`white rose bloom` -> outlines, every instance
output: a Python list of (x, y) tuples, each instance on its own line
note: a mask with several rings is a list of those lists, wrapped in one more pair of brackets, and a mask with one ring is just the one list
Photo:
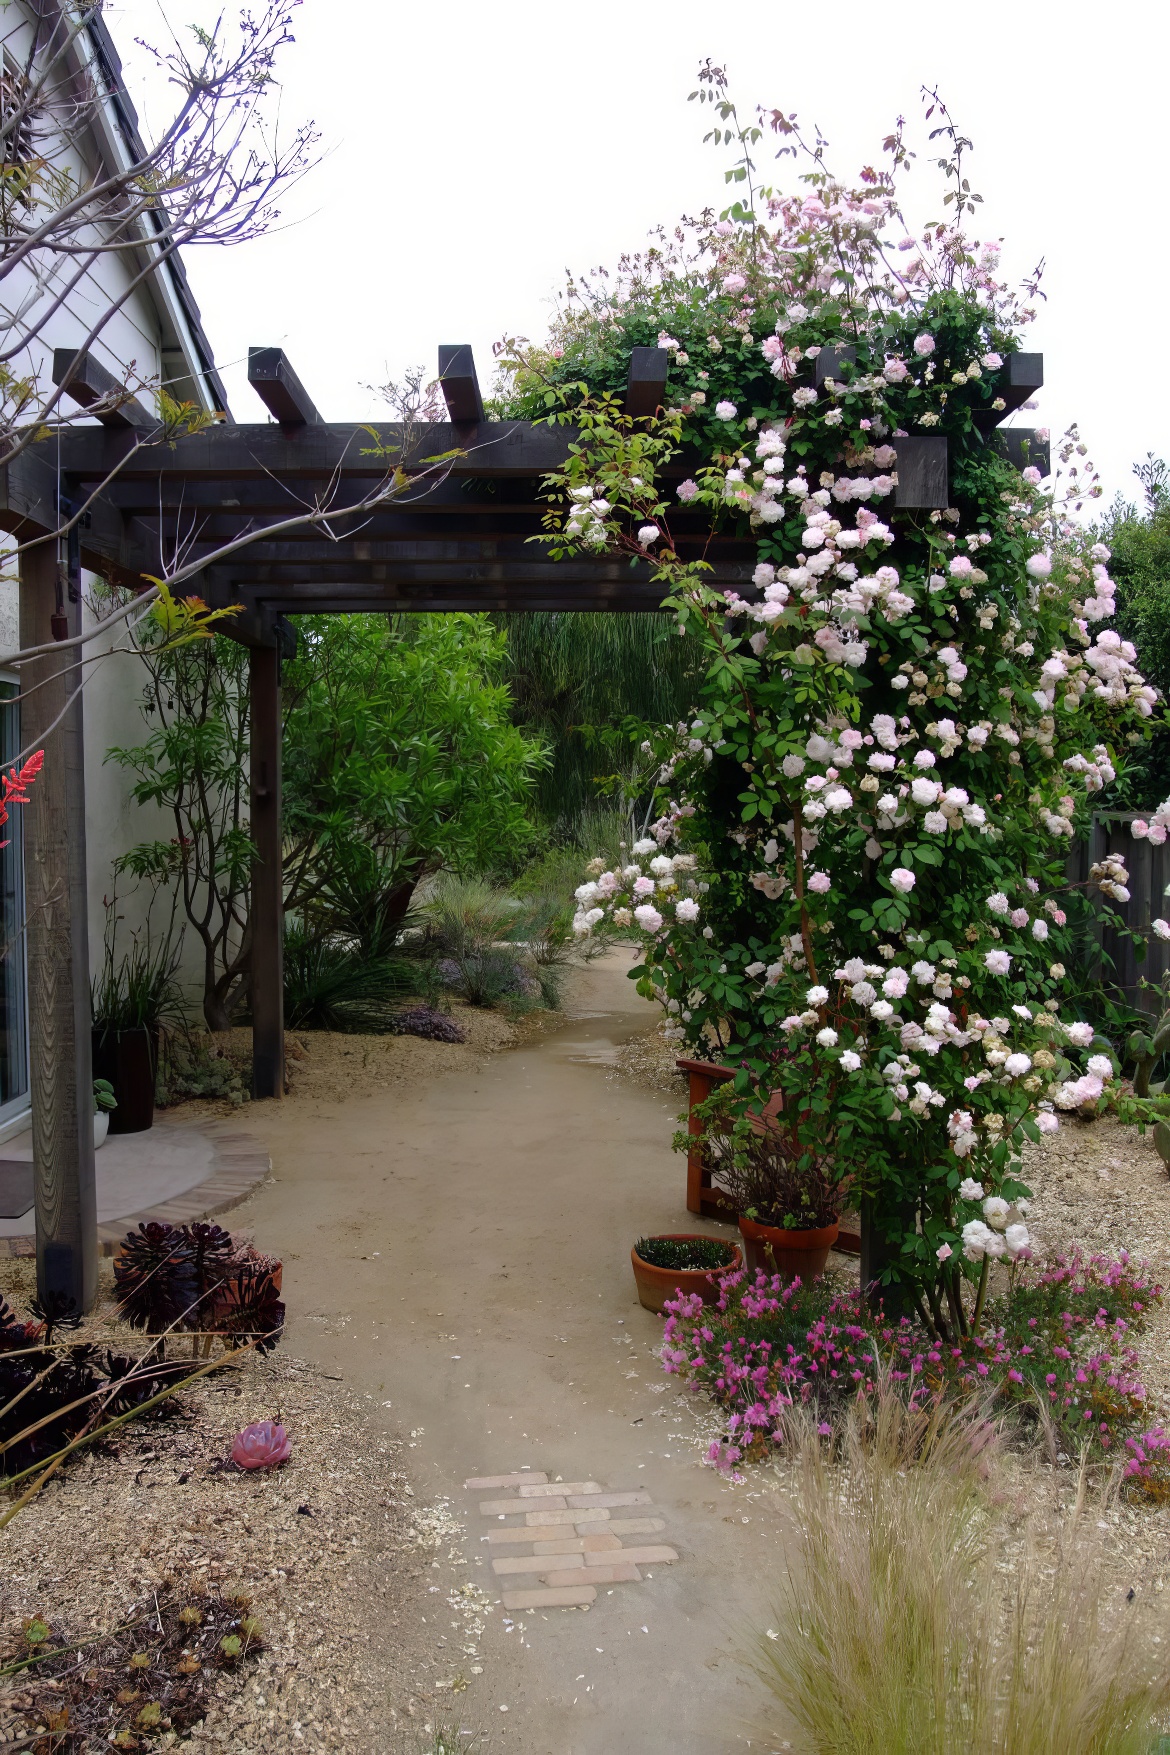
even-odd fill
[(989, 1226), (998, 1231), (1004, 1231), (1011, 1208), (1009, 1202), (1002, 1197), (993, 1195), (986, 1197), (983, 1203), (984, 1218)]

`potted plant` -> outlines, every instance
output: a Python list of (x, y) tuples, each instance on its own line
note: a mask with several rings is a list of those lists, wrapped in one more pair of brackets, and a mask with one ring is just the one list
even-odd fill
[(168, 932), (160, 943), (153, 943), (149, 929), (134, 937), (130, 951), (119, 959), (115, 954), (116, 900), (108, 905), (102, 970), (92, 985), (93, 1075), (110, 1086), (115, 1097), (108, 1124), (110, 1134), (144, 1131), (153, 1125), (160, 1027), (164, 1021), (182, 1019), (182, 1003), (176, 980), (181, 948)]
[(96, 1078), (93, 1083), (94, 1114), (93, 1118), (95, 1151), (105, 1143), (109, 1129), (110, 1113), (118, 1105), (112, 1085), (106, 1079)]
[(757, 1092), (745, 1097), (725, 1082), (695, 1112), (703, 1123), (700, 1135), (681, 1135), (675, 1145), (694, 1150), (697, 1137), (714, 1185), (722, 1190), (737, 1213), (748, 1268), (807, 1281), (823, 1272), (837, 1236), (843, 1189), (831, 1158), (818, 1149), (814, 1132), (792, 1104), (786, 1111), (772, 1094), (762, 1099)]
[(630, 1253), (640, 1303), (648, 1310), (661, 1314), (666, 1300), (680, 1293), (697, 1294), (706, 1303), (714, 1303), (719, 1295), (718, 1275), (734, 1270), (742, 1264), (740, 1247), (730, 1240), (689, 1233), (685, 1234), (661, 1234), (639, 1239)]

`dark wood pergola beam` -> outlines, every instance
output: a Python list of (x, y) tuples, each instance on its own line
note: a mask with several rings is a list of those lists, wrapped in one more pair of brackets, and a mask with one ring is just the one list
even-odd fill
[(149, 431), (158, 428), (158, 417), (146, 409), (127, 389), (125, 385), (111, 373), (88, 351), (65, 347), (54, 349), (51, 379), (55, 385), (63, 388), (66, 395), (84, 409), (94, 409), (96, 418), (108, 429)]
[(288, 430), (322, 423), (322, 418), (281, 348), (273, 347), (250, 347), (248, 355), (248, 380), (275, 420)]

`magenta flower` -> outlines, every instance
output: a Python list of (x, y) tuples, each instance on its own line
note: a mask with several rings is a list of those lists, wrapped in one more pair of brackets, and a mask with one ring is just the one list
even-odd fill
[(266, 1421), (251, 1424), (238, 1434), (233, 1443), (231, 1457), (236, 1466), (244, 1470), (269, 1469), (282, 1465), (291, 1454), (291, 1439), (282, 1425)]

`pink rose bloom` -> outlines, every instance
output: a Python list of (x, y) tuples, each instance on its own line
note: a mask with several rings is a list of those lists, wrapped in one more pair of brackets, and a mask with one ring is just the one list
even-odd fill
[(725, 277), (723, 283), (723, 290), (730, 295), (743, 291), (746, 286), (746, 280), (743, 275), (733, 272)]
[(936, 1257), (940, 1262), (944, 1262), (950, 1258), (953, 1252), (949, 1244), (944, 1243), (936, 1250)]
[(831, 880), (828, 874), (816, 870), (808, 877), (807, 886), (810, 891), (817, 894), (825, 894), (831, 889)]
[(1007, 975), (1010, 969), (1011, 957), (1006, 951), (996, 949), (986, 953), (984, 959), (985, 966), (992, 973), (998, 975)]
[(1013, 927), (1020, 929), (1027, 925), (1029, 916), (1026, 909), (1022, 908), (1015, 908), (1010, 915), (1010, 920)]
[(913, 345), (915, 354), (922, 358), (926, 358), (934, 352), (936, 344), (933, 337), (924, 333), (916, 338)]
[(679, 500), (687, 504), (698, 496), (699, 490), (698, 484), (692, 479), (688, 479), (681, 483), (677, 491)]

